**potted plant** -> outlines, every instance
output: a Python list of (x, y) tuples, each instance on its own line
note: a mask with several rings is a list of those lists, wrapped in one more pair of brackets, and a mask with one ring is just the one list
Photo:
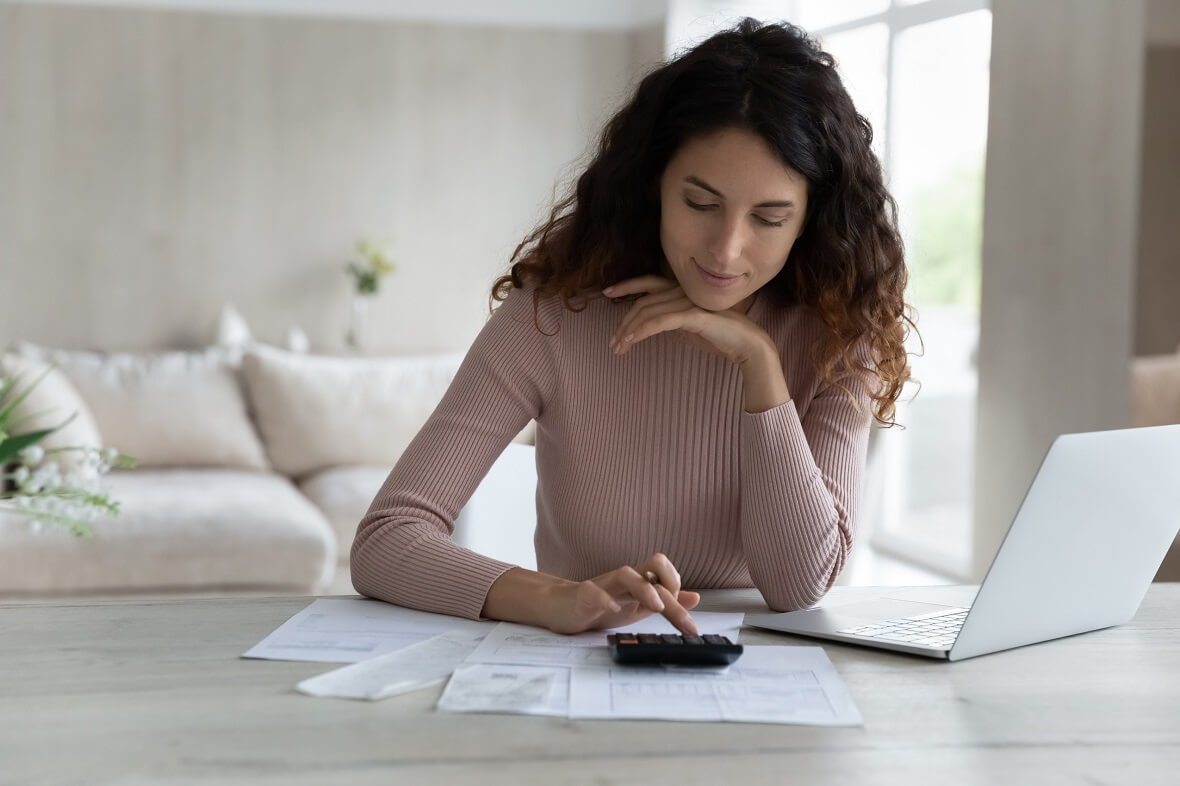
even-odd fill
[[(46, 524), (64, 527), (77, 536), (89, 536), (94, 534), (89, 522), (98, 513), (113, 515), (118, 512), (118, 504), (101, 487), (99, 478), (113, 468), (129, 469), (135, 466), (135, 459), (112, 448), (103, 449), (91, 446), (45, 447), (40, 443), (72, 420), (72, 415), (59, 425), (22, 432), (18, 408), (53, 367), (49, 367), (23, 390), (19, 388), (20, 380), (0, 372), (0, 512), (27, 517), (35, 530)], [(64, 469), (60, 460), (68, 455), (73, 459), (74, 469)]]
[(360, 349), (363, 344), (363, 326), (367, 312), (369, 299), (377, 293), (382, 278), (395, 272), (397, 267), (390, 259), (387, 249), (367, 241), (360, 241), (357, 245), (357, 251), (360, 261), (348, 262), (346, 266), (347, 273), (352, 277), (354, 289), (348, 330), (346, 334), (346, 342), (352, 349)]

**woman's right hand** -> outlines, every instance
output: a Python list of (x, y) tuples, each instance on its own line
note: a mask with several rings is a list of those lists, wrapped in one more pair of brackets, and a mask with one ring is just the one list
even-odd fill
[[(701, 597), (696, 592), (682, 591), (679, 573), (665, 555), (656, 553), (637, 566), (624, 566), (585, 581), (565, 583), (552, 587), (547, 594), (543, 616), (546, 627), (555, 632), (569, 634), (604, 628), (627, 627), (653, 614), (661, 614), (683, 633), (691, 636), (698, 633), (689, 611), (697, 606)], [(652, 583), (645, 576), (649, 571), (658, 577), (658, 583)]]

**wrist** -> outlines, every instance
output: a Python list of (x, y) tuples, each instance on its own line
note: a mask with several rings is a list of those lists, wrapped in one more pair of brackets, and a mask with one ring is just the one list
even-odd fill
[(765, 332), (758, 330), (758, 336), (752, 341), (750, 346), (737, 361), (736, 364), (743, 375), (750, 373), (764, 375), (768, 369), (774, 368), (781, 369), (781, 362), (777, 348), (770, 337)]
[(485, 618), (551, 628), (558, 615), (561, 604), (562, 593), (575, 584), (566, 580), (518, 567), (514, 567), (503, 573), (490, 587), (481, 613)]
[(767, 335), (764, 342), (742, 362), (738, 364), (743, 380), (743, 400), (744, 410), (749, 413), (760, 413), (781, 405), (790, 400), (790, 395), (777, 348)]

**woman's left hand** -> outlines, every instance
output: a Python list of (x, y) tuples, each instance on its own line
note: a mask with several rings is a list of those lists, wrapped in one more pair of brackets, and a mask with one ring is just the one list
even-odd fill
[(766, 333), (745, 315), (733, 310), (711, 312), (694, 305), (676, 282), (659, 276), (648, 275), (624, 280), (603, 290), (608, 297), (616, 298), (639, 294), (644, 295), (635, 302), (614, 333), (609, 345), (615, 354), (624, 354), (639, 342), (659, 333), (677, 330), (689, 335), (697, 345), (726, 357), (740, 367), (753, 358), (765, 356), (767, 348), (774, 348)]

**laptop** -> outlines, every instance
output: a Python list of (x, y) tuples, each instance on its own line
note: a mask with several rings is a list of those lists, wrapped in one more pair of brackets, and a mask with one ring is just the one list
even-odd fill
[(786, 613), (746, 614), (745, 625), (954, 661), (1122, 624), (1133, 617), (1180, 527), (1180, 425), (1164, 426), (1061, 435), (1051, 444), (982, 583), (977, 587), (878, 588), (874, 598)]

